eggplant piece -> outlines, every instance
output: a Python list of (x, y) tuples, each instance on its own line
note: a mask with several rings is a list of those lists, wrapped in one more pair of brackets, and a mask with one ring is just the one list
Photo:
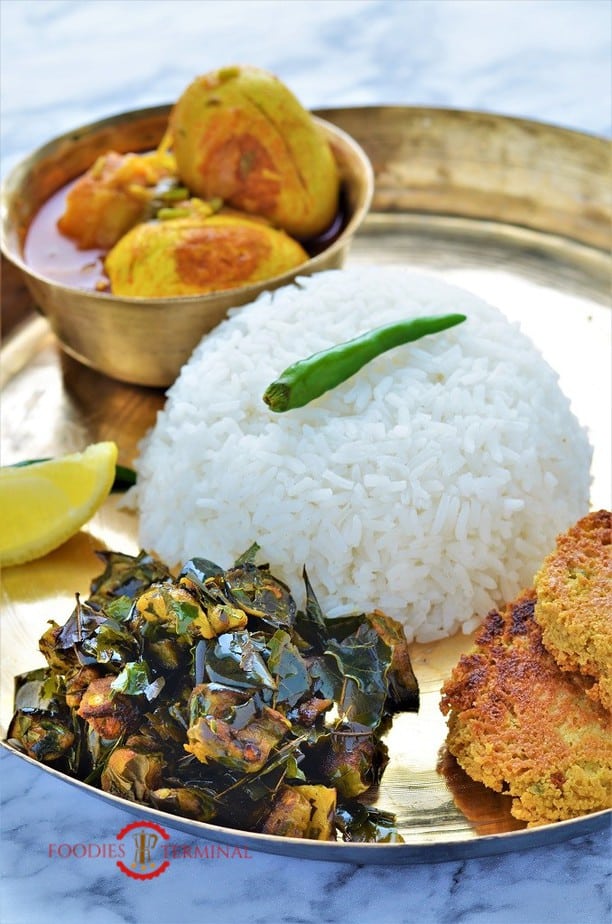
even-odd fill
[(207, 608), (212, 605), (229, 606), (237, 608), (251, 617), (260, 619), (274, 628), (290, 628), (293, 624), (297, 608), (288, 586), (270, 574), (267, 564), (256, 566), (252, 560), (259, 547), (254, 543), (237, 561), (232, 568), (225, 571), (213, 562), (206, 559), (192, 559), (184, 566), (179, 575), (179, 584), (187, 586), (194, 593), (194, 587)]
[(215, 563), (207, 559), (195, 558), (188, 561), (181, 570), (178, 577), (178, 585), (186, 587), (199, 601), (202, 606), (228, 605), (229, 601), (223, 585), (224, 570)]
[(331, 734), (331, 745), (324, 760), (323, 769), (324, 777), (329, 780), (343, 797), (350, 798), (366, 792), (374, 782), (372, 771), (376, 746), (376, 741), (370, 730), (362, 727), (354, 726), (337, 729)]
[(321, 716), (333, 706), (333, 700), (314, 696), (298, 704), (297, 709), (288, 714), (292, 719), (295, 715), (296, 722), (300, 725), (308, 728), (315, 725)]
[(250, 697), (249, 693), (216, 683), (204, 683), (194, 687), (190, 695), (188, 703), (189, 723), (194, 725), (199, 718), (208, 716), (214, 719), (221, 719), (225, 721), (230, 721), (234, 718), (236, 707), (241, 706), (249, 701)]
[(262, 714), (254, 719), (245, 727), (235, 731), (230, 723), (204, 718), (200, 719), (188, 729), (186, 750), (192, 753), (203, 763), (214, 761), (244, 773), (255, 773), (263, 768), (273, 748), (277, 746), (292, 726), (279, 712), (263, 706)]
[(335, 788), (319, 785), (301, 784), (294, 787), (300, 794), (310, 802), (312, 810), (307, 837), (318, 840), (335, 840), (335, 815), (337, 800), (337, 792)]
[(147, 623), (163, 627), (167, 631), (175, 635), (181, 635), (188, 631), (191, 625), (203, 612), (197, 600), (185, 587), (175, 585), (171, 583), (160, 583), (156, 582), (141, 593), (135, 601), (134, 618), (143, 620)]
[(86, 720), (93, 730), (106, 740), (115, 740), (136, 730), (139, 724), (141, 712), (136, 702), (135, 697), (115, 692), (112, 687), (114, 677), (110, 675), (91, 682), (82, 697), (77, 715)]
[(197, 587), (184, 577), (179, 584), (154, 584), (141, 594), (136, 602), (135, 611), (138, 615), (149, 623), (162, 625), (170, 632), (180, 635), (187, 632), (191, 635), (198, 635), (205, 639), (211, 639), (223, 633), (245, 628), (248, 622), (248, 616), (244, 611), (226, 604), (214, 604), (207, 606), (202, 606), (197, 597)]
[(290, 786), (282, 786), (262, 827), (262, 832), (276, 836), (304, 838), (319, 840), (335, 840), (335, 828), (334, 821), (336, 805), (336, 789), (318, 785), (304, 785)]
[(177, 788), (163, 787), (149, 793), (148, 800), (152, 806), (166, 812), (202, 822), (208, 822), (214, 819), (217, 813), (217, 807), (213, 798), (202, 790), (192, 787), (181, 787)]
[(161, 752), (146, 750), (134, 747), (122, 746), (112, 751), (101, 774), (101, 787), (104, 791), (138, 802), (146, 802), (151, 791), (159, 788), (162, 782), (162, 774), (165, 764), (164, 757)]
[(284, 837), (303, 838), (307, 837), (312, 814), (312, 803), (294, 787), (283, 786), (271, 810), (262, 827), (262, 833)]
[(65, 676), (65, 690), (66, 704), (69, 708), (78, 710), (83, 696), (87, 688), (92, 681), (98, 679), (103, 676), (101, 667), (97, 665), (83, 665), (72, 670)]
[(186, 669), (190, 658), (190, 640), (186, 635), (169, 637), (163, 634), (153, 634), (147, 632), (145, 637), (143, 655), (144, 660), (149, 663), (156, 673), (167, 676)]
[(204, 639), (212, 639), (224, 633), (246, 628), (248, 621), (248, 616), (244, 611), (229, 605), (216, 605), (202, 612), (202, 616), (194, 622), (194, 627)]
[(326, 781), (329, 785), (334, 786), (344, 799), (354, 798), (364, 793), (379, 782), (388, 759), (386, 746), (371, 728), (355, 723), (344, 723), (328, 733), (320, 736), (312, 747), (306, 751), (305, 770), (307, 777)]
[(75, 743), (76, 738), (72, 721), (68, 714), (62, 717), (42, 712), (27, 712), (17, 711), (14, 715), (8, 729), (7, 740), (11, 743), (15, 744), (29, 756), (42, 763), (53, 763), (66, 756)]
[(128, 626), (109, 617), (95, 605), (82, 604), (77, 593), (75, 608), (64, 625), (60, 627), (53, 623), (40, 639), (39, 646), (53, 672), (61, 674), (71, 673), (76, 668), (84, 665), (103, 664), (121, 669), (125, 662), (137, 660), (141, 646), (140, 640), (133, 635)]
[[(94, 663), (97, 659), (95, 652), (83, 650), (83, 643), (95, 638), (98, 631), (107, 621), (107, 616), (98, 606), (80, 602), (80, 594), (76, 593), (76, 606), (62, 627), (53, 621), (39, 640), (39, 648), (45, 657), (49, 666), (55, 673), (62, 674), (68, 673), (78, 666), (88, 663)], [(133, 643), (128, 634), (122, 640), (131, 646)]]
[(65, 695), (61, 679), (52, 675), (48, 669), (39, 669), (16, 677), (15, 712), (8, 727), (7, 740), (34, 759), (44, 763), (53, 763), (68, 756), (77, 740), (75, 725), (69, 709), (66, 705)]
[(273, 576), (265, 566), (258, 566), (247, 562), (224, 572), (224, 586), (230, 601), (250, 615), (259, 619), (275, 628), (287, 628), (293, 625), (297, 609), (296, 604), (287, 585)]
[(282, 713), (256, 702), (254, 697), (246, 699), (238, 692), (214, 685), (202, 685), (189, 705), (193, 717), (187, 732), (188, 743), (184, 748), (203, 763), (215, 762), (243, 773), (256, 773), (264, 767), (272, 751), (282, 740), (291, 729), (291, 723)]
[(196, 789), (212, 800), (217, 808), (216, 820), (218, 824), (250, 831), (260, 830), (260, 826), (269, 811), (279, 789), (286, 779), (293, 778), (302, 738), (294, 738), (274, 750), (261, 770), (253, 773), (248, 773), (216, 763), (201, 764), (191, 753), (176, 763), (172, 773), (166, 777), (165, 784), (170, 787)]

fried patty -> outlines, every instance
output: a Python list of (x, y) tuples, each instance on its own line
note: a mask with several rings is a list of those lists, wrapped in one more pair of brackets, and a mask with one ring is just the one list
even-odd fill
[(558, 537), (555, 551), (547, 557), (535, 578), (537, 597), (535, 617), (542, 629), (544, 644), (563, 670), (580, 672), (590, 683), (589, 695), (598, 699), (608, 710), (612, 710), (612, 512), (601, 510), (584, 517), (566, 533)]
[(499, 792), (505, 792), (513, 797), (512, 814), (531, 826), (575, 817), (590, 812), (612, 807), (612, 737), (609, 712), (586, 694), (585, 682), (581, 676), (560, 670), (552, 656), (543, 645), (541, 629), (534, 617), (536, 593), (530, 589), (502, 610), (490, 612), (477, 638), (474, 650), (461, 658), (442, 691), (441, 709), (448, 717), (447, 747), (470, 777)]

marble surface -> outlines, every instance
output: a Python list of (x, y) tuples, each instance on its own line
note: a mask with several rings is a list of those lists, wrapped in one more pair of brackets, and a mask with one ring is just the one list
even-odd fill
[[(609, 135), (611, 112), (611, 4), (606, 0), (334, 0), (246, 2), (155, 2), (112, 0), (1, 0), (2, 173), (35, 146), (75, 126), (122, 110), (172, 101), (195, 74), (236, 61), (254, 63), (276, 72), (310, 108), (390, 103), (479, 109), (546, 121), (597, 134)], [(545, 924), (606, 924), (611, 918), (610, 830), (533, 850), (480, 859), (390, 867), (297, 860), (262, 854), (229, 857), (175, 858), (160, 877), (141, 883), (121, 874), (112, 856), (100, 856), (101, 845), (116, 844), (116, 834), (134, 818), (117, 807), (92, 798), (3, 752), (0, 756), (2, 811), (0, 921), (4, 924), (36, 924), (54, 919), (70, 924), (136, 924), (152, 920), (164, 924), (258, 922), (343, 922), (393, 924), (417, 920), (422, 924)], [(172, 841), (194, 846), (192, 839), (173, 832)]]

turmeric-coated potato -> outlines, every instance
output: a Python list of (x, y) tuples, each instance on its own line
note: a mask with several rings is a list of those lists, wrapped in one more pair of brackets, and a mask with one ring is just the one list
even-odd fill
[(58, 221), (58, 229), (66, 236), (72, 238), (80, 249), (99, 248), (106, 249), (111, 247), (131, 228), (145, 218), (157, 184), (160, 180), (175, 176), (175, 163), (172, 155), (162, 152), (154, 152), (147, 154), (122, 154), (110, 151), (97, 159), (93, 165), (71, 188), (66, 199), (65, 211)]
[(109, 253), (104, 264), (110, 282), (112, 295), (153, 298), (202, 294), (229, 289), (271, 278), (298, 266), (307, 260), (308, 256), (301, 246), (284, 232), (270, 227), (263, 222), (231, 215), (217, 214), (205, 218), (196, 215), (141, 223), (126, 234)]
[(173, 108), (170, 121), (173, 149), (181, 179), (194, 194), (206, 199), (218, 196), (234, 208), (263, 216), (297, 239), (304, 240), (322, 233), (332, 223), (338, 207), (339, 175), (330, 145), (310, 114), (280, 80), (268, 72), (252, 66), (226, 67), (199, 77), (188, 86)]

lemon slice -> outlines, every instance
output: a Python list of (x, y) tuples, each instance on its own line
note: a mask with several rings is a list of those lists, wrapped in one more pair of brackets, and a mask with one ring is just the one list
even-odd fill
[(36, 559), (55, 549), (76, 533), (97, 511), (109, 494), (114, 480), (118, 450), (115, 442), (102, 442), (91, 445), (81, 453), (76, 453), (22, 467), (6, 467), (0, 469), (0, 565), (4, 566), (20, 564)]

